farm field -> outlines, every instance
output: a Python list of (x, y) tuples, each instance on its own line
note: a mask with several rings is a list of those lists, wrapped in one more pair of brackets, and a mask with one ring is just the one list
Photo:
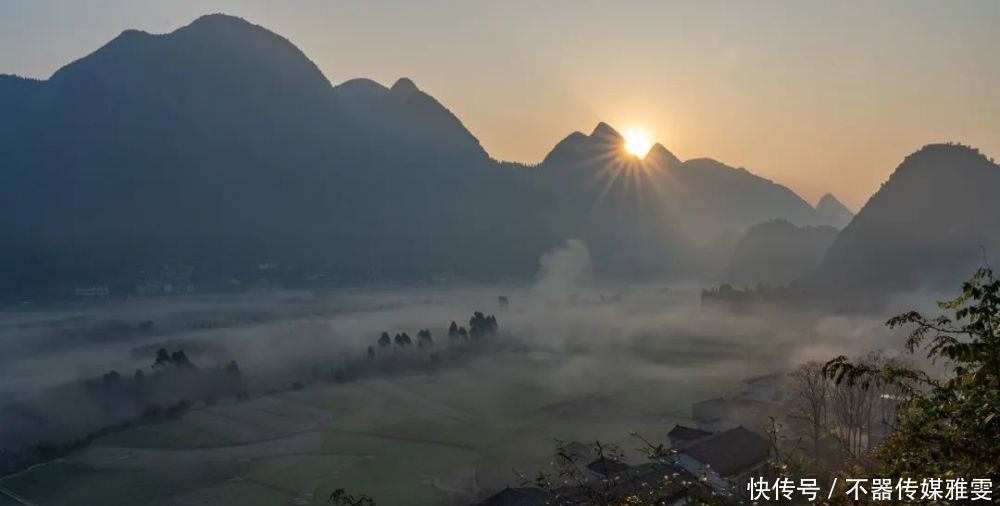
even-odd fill
[(580, 389), (600, 393), (577, 394), (571, 385), (553, 386), (549, 363), (507, 356), (489, 358), (489, 371), (475, 363), (451, 370), (342, 384), (318, 384), (299, 391), (289, 391), (239, 402), (197, 408), (178, 420), (134, 428), (102, 438), (93, 445), (66, 458), (2, 480), (2, 486), (40, 506), (91, 504), (122, 505), (322, 504), (337, 487), (370, 494), (382, 505), (465, 505), (518, 480), (513, 469), (529, 475), (545, 468), (552, 456), (554, 439), (616, 442), (633, 449), (630, 431), (661, 439), (672, 423), (684, 419), (691, 401), (733, 385), (703, 377), (697, 390), (672, 388), (670, 378), (633, 385), (616, 384), (613, 390)]

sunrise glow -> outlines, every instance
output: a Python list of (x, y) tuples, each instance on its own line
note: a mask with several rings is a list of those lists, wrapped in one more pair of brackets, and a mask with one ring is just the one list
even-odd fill
[(628, 153), (639, 158), (644, 158), (653, 144), (652, 138), (648, 132), (640, 128), (631, 128), (623, 131), (624, 143), (624, 150)]

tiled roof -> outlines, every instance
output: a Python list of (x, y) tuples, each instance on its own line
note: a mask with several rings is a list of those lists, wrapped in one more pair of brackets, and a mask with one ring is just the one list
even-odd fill
[(706, 431), (699, 429), (677, 424), (668, 433), (668, 437), (684, 441), (691, 441), (703, 438), (712, 434), (711, 432)]
[(762, 462), (769, 456), (769, 443), (765, 438), (741, 426), (718, 434), (699, 442), (684, 450), (685, 453), (701, 463), (709, 466), (723, 476), (731, 476)]

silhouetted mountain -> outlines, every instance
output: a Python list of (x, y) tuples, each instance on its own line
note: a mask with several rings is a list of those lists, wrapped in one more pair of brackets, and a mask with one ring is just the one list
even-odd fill
[(952, 287), (964, 280), (978, 267), (991, 258), (994, 266), (1000, 255), (1000, 168), (973, 148), (959, 145), (937, 144), (927, 146), (908, 156), (840, 234), (810, 282), (816, 289), (853, 294), (869, 292), (881, 293), (924, 286), (935, 287)]
[(819, 264), (827, 251), (836, 238), (838, 231), (835, 227), (827, 225), (798, 227), (784, 220), (771, 220), (749, 228), (736, 246), (724, 280), (729, 283), (755, 285), (759, 283), (774, 285), (787, 285), (811, 273)]
[(0, 293), (19, 296), (66, 295), (75, 284), (110, 285), (114, 293), (128, 292), (146, 277), (156, 277), (166, 265), (192, 266), (201, 285), (256, 276), (257, 264), (282, 265), (285, 280), (322, 277), (335, 282), (416, 281), (444, 275), (472, 279), (531, 276), (541, 253), (570, 238), (583, 237), (591, 247), (598, 272), (616, 276), (689, 276), (717, 267), (742, 230), (754, 223), (779, 217), (802, 225), (816, 220), (813, 209), (785, 187), (708, 159), (681, 161), (659, 144), (642, 161), (623, 152), (621, 135), (601, 122), (590, 135), (575, 133), (560, 142), (538, 167), (493, 161), (452, 112), (404, 77), (390, 87), (359, 78), (333, 87), (314, 64), (289, 41), (261, 27), (230, 16), (210, 14), (166, 35), (129, 31), (42, 81), (0, 75), (0, 226), (6, 242), (0, 253)]
[(850, 222), (854, 215), (852, 212), (831, 194), (827, 193), (818, 201), (815, 208), (818, 220), (824, 224), (833, 226), (839, 229), (843, 228)]
[(89, 283), (120, 285), (122, 289), (167, 264), (195, 265), (202, 279), (245, 275), (249, 267), (265, 260), (347, 281), (425, 279), (433, 272), (494, 276), (529, 271), (547, 246), (543, 220), (529, 219), (530, 209), (508, 205), (515, 176), (495, 164), (452, 114), (408, 80), (400, 80), (390, 91), (372, 84), (333, 88), (316, 66), (286, 39), (235, 17), (211, 14), (164, 36), (128, 30), (97, 51), (57, 71), (48, 81), (34, 81), (6, 76), (0, 79), (0, 102), (6, 113), (0, 119), (0, 155), (3, 171), (0, 226), (8, 240), (0, 276), (4, 289), (20, 294)]
[(584, 239), (596, 262), (604, 270), (622, 278), (661, 277), (687, 268), (688, 247), (672, 222), (667, 199), (661, 192), (660, 168), (626, 153), (623, 148), (624, 140), (616, 130), (602, 122), (588, 135), (576, 131), (558, 143), (535, 170), (539, 182), (551, 193), (550, 209), (555, 229), (568, 236)]
[(354, 122), (368, 131), (366, 137), (377, 144), (371, 148), (414, 150), (426, 150), (435, 157), (463, 158), (476, 157), (484, 160), (489, 157), (478, 141), (451, 112), (432, 97), (421, 90), (408, 78), (401, 78), (389, 89), (369, 79), (354, 79), (334, 87), (334, 91)]
[[(789, 189), (753, 174), (742, 168), (734, 168), (707, 158), (681, 161), (659, 143), (641, 160), (624, 152), (622, 136), (606, 123), (599, 123), (590, 136), (576, 131), (557, 144), (538, 167), (553, 186), (561, 188), (559, 208), (567, 214), (561, 222), (576, 230), (593, 245), (606, 243), (608, 255), (620, 255), (620, 263), (634, 269), (648, 262), (650, 270), (667, 268), (689, 274), (715, 272), (724, 267), (736, 242), (747, 227), (771, 219), (784, 219), (799, 224), (814, 224), (817, 220), (814, 209)], [(631, 242), (621, 242), (626, 231), (632, 231)], [(608, 238), (595, 237), (595, 231), (608, 232)], [(646, 255), (645, 261), (637, 261), (636, 255)]]

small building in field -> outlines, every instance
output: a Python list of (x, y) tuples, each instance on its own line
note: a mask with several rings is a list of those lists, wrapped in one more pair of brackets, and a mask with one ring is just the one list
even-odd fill
[(74, 296), (80, 298), (105, 298), (110, 296), (110, 288), (105, 285), (90, 285), (88, 286), (77, 286), (74, 290)]

